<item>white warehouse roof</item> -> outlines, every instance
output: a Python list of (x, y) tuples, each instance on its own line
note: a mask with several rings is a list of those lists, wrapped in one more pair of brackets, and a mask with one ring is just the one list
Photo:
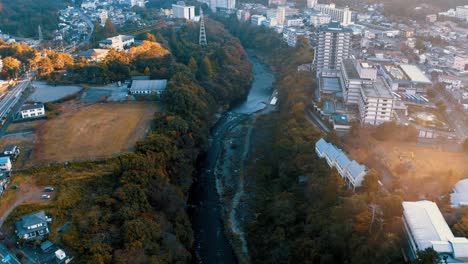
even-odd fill
[(400, 66), (407, 75), (411, 80), (411, 81), (419, 83), (430, 84), (432, 83), (417, 66), (408, 64), (402, 64)]
[(449, 227), (438, 207), (434, 202), (426, 201), (419, 201), (415, 202), (404, 202), (402, 203), (404, 211), (403, 212), (406, 222), (406, 223), (420, 251), (430, 247), (440, 254), (447, 255), (454, 259), (449, 259), (449, 263), (465, 263), (468, 259), (468, 239), (463, 237), (455, 237)]

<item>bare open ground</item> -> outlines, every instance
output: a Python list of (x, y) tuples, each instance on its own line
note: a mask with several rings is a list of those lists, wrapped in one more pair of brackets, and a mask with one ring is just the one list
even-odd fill
[(144, 137), (150, 125), (157, 108), (156, 103), (140, 102), (132, 103), (83, 104), (73, 104), (64, 106), (62, 114), (56, 118), (37, 126), (37, 139), (33, 147), (32, 160), (33, 164), (39, 164), (77, 160), (84, 160), (108, 157), (132, 149), (137, 141)]

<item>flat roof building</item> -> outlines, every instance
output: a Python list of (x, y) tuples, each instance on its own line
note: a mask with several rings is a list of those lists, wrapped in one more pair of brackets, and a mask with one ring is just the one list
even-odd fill
[(451, 198), (451, 206), (455, 208), (463, 206), (468, 206), (468, 179), (463, 179), (458, 182), (453, 188), (453, 194), (452, 192), (450, 196)]
[(318, 75), (319, 74), (330, 71), (339, 71), (342, 60), (349, 58), (351, 55), (351, 38), (352, 30), (341, 26), (339, 22), (333, 21), (326, 25), (319, 27), (317, 34), (317, 45), (315, 53), (314, 63), (316, 66)]
[(181, 1), (180, 1), (176, 3), (178, 4), (172, 4), (172, 9), (174, 17), (179, 18), (190, 20), (193, 20), (195, 16), (195, 6), (189, 6), (185, 5), (185, 2)]
[(129, 89), (130, 94), (137, 95), (143, 95), (156, 94), (160, 95), (165, 91), (167, 84), (167, 80), (133, 80), (130, 88)]
[(418, 201), (416, 202), (403, 202), (403, 217), (404, 229), (409, 246), (407, 252), (408, 256), (412, 261), (416, 259), (418, 251), (422, 251), (428, 248), (433, 248), (439, 254), (441, 263), (468, 263), (468, 239), (464, 237), (455, 237), (449, 227), (438, 207), (434, 202), (428, 201)]

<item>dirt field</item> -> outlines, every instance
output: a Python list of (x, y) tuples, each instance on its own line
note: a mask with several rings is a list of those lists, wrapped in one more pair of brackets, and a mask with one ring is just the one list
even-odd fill
[(109, 103), (107, 104), (77, 104), (65, 105), (61, 115), (37, 127), (37, 138), (33, 150), (31, 162), (34, 164), (40, 164), (54, 162), (61, 162), (75, 160), (83, 160), (106, 157), (110, 156), (117, 153), (129, 150), (133, 147), (135, 143), (145, 135), (157, 108), (154, 103)]

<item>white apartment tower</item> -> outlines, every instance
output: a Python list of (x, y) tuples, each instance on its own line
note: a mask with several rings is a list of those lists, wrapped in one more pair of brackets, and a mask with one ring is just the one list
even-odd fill
[(182, 1), (180, 1), (176, 3), (178, 4), (173, 4), (172, 7), (172, 9), (174, 17), (179, 18), (183, 18), (188, 20), (192, 20), (195, 16), (195, 7), (193, 6), (186, 6), (184, 2)]
[(332, 20), (340, 22), (343, 26), (348, 26), (352, 24), (352, 11), (348, 8), (350, 7), (340, 8), (336, 8), (335, 4), (325, 5), (327, 4), (316, 4), (314, 8), (314, 9), (326, 14), (330, 15)]
[(307, 8), (311, 9), (315, 7), (317, 4), (318, 0), (307, 0)]
[(378, 125), (387, 122), (392, 121), (393, 117), (393, 108), (395, 99), (392, 93), (389, 88), (380, 76), (373, 83), (369, 84), (363, 84), (360, 90), (360, 95), (358, 104), (360, 116), (361, 123), (363, 124)]
[(342, 60), (350, 57), (351, 53), (351, 36), (352, 32), (350, 29), (342, 27), (339, 22), (334, 21), (326, 25), (321, 26), (318, 30), (317, 37), (317, 44), (314, 61), (317, 68), (317, 73), (328, 71), (335, 71), (340, 69)]
[(236, 8), (236, 0), (209, 0), (210, 8), (213, 12), (216, 12), (218, 8), (232, 10)]
[(286, 7), (284, 6), (280, 6), (277, 8), (276, 17), (276, 18), (278, 25), (284, 25), (286, 14)]

